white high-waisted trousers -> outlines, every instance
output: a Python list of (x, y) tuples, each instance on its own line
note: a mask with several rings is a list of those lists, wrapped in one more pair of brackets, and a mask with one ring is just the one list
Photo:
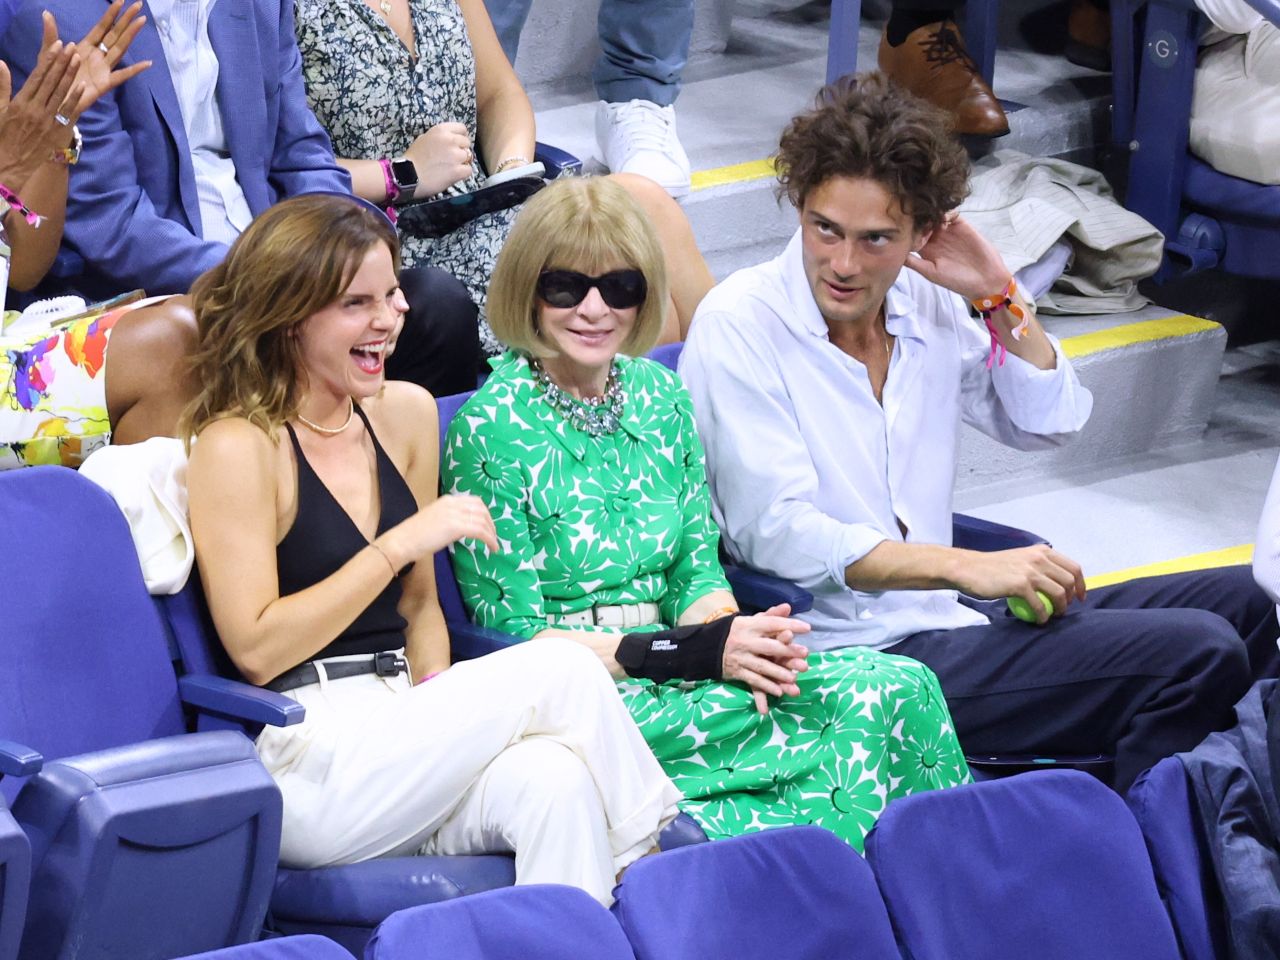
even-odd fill
[(293, 867), (318, 867), (397, 855), (514, 852), (517, 883), (559, 883), (577, 886), (608, 905), (616, 873), (654, 847), (659, 830), (675, 817), (680, 794), (661, 769), (623, 705), (613, 680), (593, 652), (567, 639), (539, 639), (456, 665), (422, 685), (412, 686), (406, 674), (384, 679), (372, 674), (310, 684), (287, 693), (306, 707), (306, 721), (293, 727), (264, 729), (256, 742), (259, 755), (283, 793), (282, 864)]

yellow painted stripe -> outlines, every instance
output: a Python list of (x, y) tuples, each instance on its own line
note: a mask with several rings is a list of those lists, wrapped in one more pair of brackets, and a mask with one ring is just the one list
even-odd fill
[(736, 183), (773, 177), (775, 172), (772, 157), (761, 160), (752, 161), (701, 171), (697, 171), (692, 174), (692, 187), (694, 191)]
[(1145, 577), (1252, 563), (1253, 544), (1245, 544), (1219, 550), (1185, 556), (1155, 563), (1126, 569), (1087, 578), (1086, 586), (1091, 589)]
[(1178, 315), (1158, 319), (1136, 322), (1063, 339), (1060, 343), (1068, 357), (1077, 358), (1104, 351), (1146, 342), (1176, 338), (1221, 328), (1216, 322), (1188, 315)]

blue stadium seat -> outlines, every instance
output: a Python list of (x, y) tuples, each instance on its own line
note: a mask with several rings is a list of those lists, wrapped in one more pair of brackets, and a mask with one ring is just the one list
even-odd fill
[(582, 170), (582, 162), (579, 158), (568, 152), (541, 142), (536, 142), (534, 156), (535, 162), (543, 163), (545, 170), (544, 175), (547, 180), (552, 180), (562, 176), (573, 176), (580, 175)]
[(26, 912), (30, 874), (30, 845), (25, 834), (13, 819), (4, 803), (0, 799), (0, 960), (16, 960)]
[[(1280, 239), (1280, 186), (1265, 186), (1221, 173), (1188, 153), (1189, 122), (1202, 16), (1192, 0), (1113, 0), (1113, 75), (1116, 83), (1112, 138), (1114, 145), (1131, 150), (1126, 206), (1152, 223), (1166, 238), (1164, 262), (1154, 279), (1160, 281), (1214, 267), (1246, 277), (1280, 278), (1280, 260), (1273, 254)], [(1280, 0), (1247, 0), (1249, 5), (1280, 26)], [(1133, 41), (1140, 15), (1145, 17), (1140, 44)]]
[(311, 935), (301, 935), (270, 939), (247, 945), (226, 948), (182, 958), (178, 960), (352, 960), (352, 954), (334, 942), (323, 937)]
[(1093, 778), (1076, 770), (1029, 773), (1006, 779), (911, 795), (891, 802), (867, 838), (866, 852), (905, 954), (917, 960), (990, 960), (994, 958), (1033, 958), (1043, 960), (1179, 960), (1178, 944), (1157, 892), (1141, 831), (1121, 799)]
[[(434, 856), (384, 858), (353, 864), (308, 870), (279, 867), (270, 902), (269, 928), (281, 934), (316, 934), (330, 938), (359, 955), (374, 930), (388, 915), (402, 909), (511, 885), (515, 879), (513, 857), (506, 855)], [(179, 652), (184, 670), (190, 675), (240, 679), (214, 631), (197, 578), (193, 577), (178, 595), (155, 598)], [(451, 635), (454, 660), (469, 659), (495, 648)]]
[(1125, 798), (1143, 834), (1152, 863), (1157, 887), (1171, 920), (1185, 960), (1218, 960), (1228, 955), (1226, 930), (1220, 895), (1200, 822), (1195, 812), (1186, 769), (1176, 756), (1163, 759), (1136, 780)]
[(738, 960), (833, 960), (900, 960), (886, 911), (868, 865), (845, 843), (824, 828), (812, 826), (778, 828), (645, 858), (629, 867), (615, 891), (614, 914), (632, 946), (637, 960), (706, 960), (711, 957)]
[(554, 885), (529, 885), (493, 891), (468, 898), (404, 910), (387, 918), (378, 928), (365, 951), (365, 960), (416, 960), (422, 956), (456, 960), (635, 960), (626, 939), (609, 913), (586, 893), (573, 887)]
[[(25, 533), (0, 552), (0, 574), (5, 610), (0, 657), (0, 739), (0, 789), (31, 843), (30, 895), (20, 954), (23, 960), (123, 957), (139, 960), (164, 958), (254, 940), (259, 934), (279, 849), (281, 796), (243, 734), (226, 731), (187, 735), (183, 707), (187, 689), (174, 676), (163, 626), (146, 591), (128, 528), (112, 498), (85, 478), (56, 466), (0, 474), (0, 527)], [(200, 692), (232, 714), (233, 689)]]

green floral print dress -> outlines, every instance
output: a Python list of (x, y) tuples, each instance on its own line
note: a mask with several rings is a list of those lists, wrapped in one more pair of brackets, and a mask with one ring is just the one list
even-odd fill
[[(454, 564), (461, 593), (476, 622), (529, 639), (565, 615), (601, 604), (656, 602), (666, 626), (703, 595), (728, 588), (718, 557), (719, 534), (711, 518), (702, 454), (687, 394), (671, 371), (647, 359), (619, 358), (617, 370), (626, 398), (621, 425), (614, 433), (595, 437), (574, 427), (547, 402), (524, 357), (510, 353), (493, 361), (494, 373), (452, 420), (442, 466), (445, 490), (478, 495), (490, 505), (502, 550), (496, 555), (470, 539), (455, 545)], [(715, 681), (657, 683), (623, 678), (618, 689), (652, 750), (686, 798), (682, 806), (713, 839), (780, 825), (815, 823), (830, 829), (861, 852), (864, 837), (891, 798), (968, 781), (968, 771), (936, 678), (922, 663), (872, 650), (852, 648), (811, 654), (808, 671), (799, 675), (800, 696), (775, 699), (767, 716), (758, 714), (746, 686)]]

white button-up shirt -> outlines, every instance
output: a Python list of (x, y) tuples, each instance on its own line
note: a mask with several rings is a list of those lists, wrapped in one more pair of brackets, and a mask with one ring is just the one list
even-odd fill
[(740, 562), (799, 583), (815, 595), (814, 609), (803, 617), (814, 626), (804, 643), (817, 649), (849, 645), (885, 647), (917, 632), (986, 623), (986, 617), (959, 603), (955, 590), (894, 590), (875, 593), (851, 590), (845, 583), (845, 569), (885, 540), (951, 545), (953, 494), (961, 419), (1013, 448), (1034, 449), (1060, 444), (1083, 428), (1093, 403), (1052, 336), (1057, 368), (1045, 372), (1009, 353), (1005, 365), (986, 368), (990, 338), (959, 297), (904, 268), (885, 298), (886, 327), (896, 340), (881, 404), (875, 398), (865, 366), (832, 344), (803, 270), (800, 232), (774, 261), (736, 272), (710, 292), (699, 307), (680, 361), (680, 371), (693, 397), (697, 425), (705, 448), (715, 513), (729, 553)]
[(182, 115), (197, 184), (202, 239), (230, 244), (250, 223), (252, 214), (238, 181), (229, 151), (216, 95), (219, 67), (209, 36), (209, 13), (216, 0), (147, 0), (156, 25)]

